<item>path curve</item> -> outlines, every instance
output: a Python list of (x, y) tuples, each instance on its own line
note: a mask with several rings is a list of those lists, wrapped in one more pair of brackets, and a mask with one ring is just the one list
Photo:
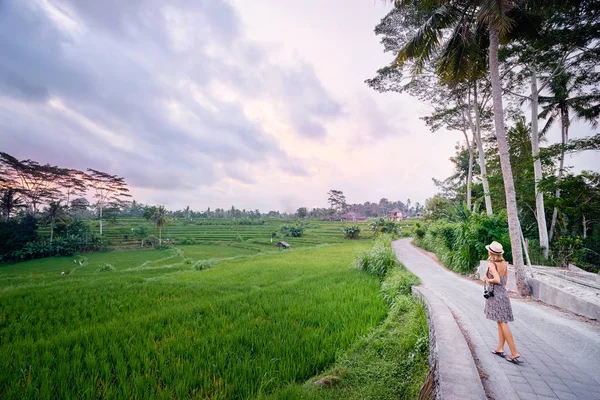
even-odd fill
[(490, 353), (497, 343), (497, 328), (494, 322), (486, 319), (483, 312), (484, 302), (482, 285), (447, 270), (410, 243), (412, 239), (402, 239), (392, 243), (398, 258), (402, 264), (421, 279), (422, 284), (440, 298), (452, 312), (469, 337), (480, 367), (488, 377), (483, 384), (490, 397), (497, 400), (512, 399), (587, 399), (600, 400), (600, 331), (597, 327), (562, 312), (532, 301), (510, 299), (516, 322), (510, 324), (517, 348), (522, 356), (524, 364), (516, 365)]

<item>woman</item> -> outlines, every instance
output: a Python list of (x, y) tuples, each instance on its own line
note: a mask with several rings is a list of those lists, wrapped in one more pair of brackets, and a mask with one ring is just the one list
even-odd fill
[(487, 245), (489, 266), (486, 274), (484, 275), (483, 280), (489, 284), (488, 289), (491, 293), (493, 289), (493, 294), (486, 298), (485, 311), (486, 318), (497, 321), (499, 341), (496, 349), (492, 353), (505, 358), (504, 349), (505, 342), (508, 344), (511, 354), (506, 360), (516, 364), (520, 363), (520, 355), (515, 346), (511, 330), (508, 325), (509, 321), (514, 321), (512, 310), (506, 287), (508, 276), (508, 269), (502, 255), (504, 253), (502, 245), (494, 240), (490, 245)]

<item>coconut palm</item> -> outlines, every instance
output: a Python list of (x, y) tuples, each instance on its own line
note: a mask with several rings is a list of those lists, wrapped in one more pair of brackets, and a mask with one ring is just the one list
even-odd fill
[(144, 216), (145, 218), (153, 221), (156, 226), (159, 230), (159, 245), (162, 244), (162, 228), (168, 224), (169, 220), (167, 215), (167, 211), (165, 207), (161, 205), (157, 206), (147, 207), (144, 212)]
[(17, 196), (17, 190), (9, 188), (2, 191), (2, 195), (0, 197), (0, 215), (5, 216), (7, 221), (9, 220), (12, 213), (15, 209), (26, 207), (20, 197)]
[(501, 36), (506, 36), (511, 29), (514, 22), (508, 15), (508, 11), (519, 11), (514, 8), (514, 3), (500, 0), (484, 0), (417, 2), (398, 0), (395, 5), (399, 7), (415, 7), (428, 14), (428, 18), (402, 49), (397, 53), (396, 62), (400, 67), (409, 60), (414, 63), (414, 69), (417, 73), (431, 59), (437, 59), (438, 73), (443, 79), (468, 79), (474, 68), (472, 61), (480, 59), (484, 43), (480, 42), (481, 32), (486, 32), (489, 40), (488, 62), (492, 91), (494, 123), (504, 181), (510, 237), (518, 288), (522, 295), (530, 294), (526, 279), (520, 235), (521, 231), (518, 217), (515, 190), (504, 123), (504, 114), (502, 100), (502, 87), (499, 71), (498, 52)]
[[(550, 81), (548, 86), (551, 96), (539, 96), (539, 102), (542, 107), (542, 111), (539, 115), (540, 118), (549, 118), (542, 132), (545, 133), (558, 117), (561, 123), (561, 142), (564, 147), (569, 140), (569, 129), (572, 115), (576, 118), (585, 120), (591, 124), (594, 128), (597, 126), (597, 119), (600, 115), (600, 94), (596, 93), (586, 94), (578, 94), (581, 86), (587, 84), (586, 80), (577, 79), (573, 74), (563, 69), (559, 74), (555, 75)], [(558, 208), (555, 206), (553, 211), (549, 235), (549, 239), (551, 242), (555, 230), (558, 213)], [(560, 156), (557, 183), (560, 183), (563, 177), (565, 152), (563, 147)], [(555, 195), (558, 200), (561, 195), (560, 187), (557, 187)]]

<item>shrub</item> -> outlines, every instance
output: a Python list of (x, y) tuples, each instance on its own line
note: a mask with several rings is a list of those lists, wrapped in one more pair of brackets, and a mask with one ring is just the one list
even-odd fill
[(193, 267), (194, 269), (195, 270), (199, 271), (211, 268), (215, 266), (216, 262), (213, 260), (200, 260), (196, 261)]
[(112, 264), (108, 263), (103, 264), (98, 270), (98, 272), (110, 272), (115, 270), (115, 268)]
[(393, 221), (387, 221), (383, 218), (379, 216), (370, 226), (371, 231), (376, 235), (381, 234), (379, 233), (386, 234), (395, 235), (399, 234), (400, 227)]
[(150, 236), (148, 236), (145, 242), (145, 243), (154, 247), (158, 245), (159, 241), (159, 240), (156, 236), (152, 235)]
[(420, 223), (417, 223), (415, 226), (414, 233), (416, 238), (418, 239), (422, 239), (424, 238), (426, 233), (426, 229), (423, 227), (422, 227)]
[[(439, 258), (442, 263), (451, 269), (460, 273), (471, 273), (481, 260), (487, 259), (487, 251), (484, 246), (495, 240), (501, 243), (505, 250), (504, 258), (510, 262), (512, 258), (506, 213), (502, 211), (496, 215), (489, 216), (475, 213), (463, 213), (459, 215), (455, 214), (455, 221), (440, 220), (429, 225), (422, 237), (417, 234), (416, 244), (427, 250), (434, 252)], [(416, 228), (416, 232), (422, 228)]]
[(361, 231), (357, 224), (352, 226), (342, 228), (342, 232), (344, 233), (346, 239), (357, 239)]
[(285, 224), (280, 227), (280, 231), (283, 236), (301, 237), (302, 236), (304, 232), (305, 224), (301, 222), (296, 223), (298, 224), (292, 225)]
[(376, 275), (383, 278), (389, 270), (395, 266), (400, 265), (391, 246), (391, 238), (388, 234), (384, 236), (380, 236), (376, 241), (374, 246), (368, 251), (359, 253), (356, 260), (356, 267), (368, 273)]

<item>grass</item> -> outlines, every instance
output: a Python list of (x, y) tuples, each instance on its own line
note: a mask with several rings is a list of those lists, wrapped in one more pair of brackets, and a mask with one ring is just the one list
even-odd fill
[[(428, 372), (429, 341), (427, 319), (423, 305), (409, 294), (411, 285), (418, 283), (416, 277), (408, 272), (405, 268), (399, 266), (392, 269), (384, 281), (382, 288), (382, 296), (387, 300), (390, 310), (384, 322), (354, 343), (350, 349), (341, 353), (334, 365), (317, 377), (309, 380), (303, 384), (291, 384), (266, 397), (270, 400), (281, 399), (289, 400), (300, 399), (318, 400), (322, 399), (341, 400), (384, 399), (416, 399)], [(333, 383), (331, 387), (315, 385), (316, 378), (325, 378)]]
[[(250, 251), (233, 252), (228, 246), (182, 246), (171, 250), (151, 251), (146, 250), (89, 254), (83, 257), (43, 259), (0, 267), (0, 392), (5, 399), (74, 398), (252, 398), (275, 395), (290, 385), (303, 382), (332, 365), (339, 353), (376, 328), (387, 316), (387, 306), (379, 290), (379, 279), (351, 267), (356, 253), (368, 248), (369, 240), (336, 245), (269, 253)], [(197, 271), (189, 260), (208, 259), (220, 260), (214, 268)]]

